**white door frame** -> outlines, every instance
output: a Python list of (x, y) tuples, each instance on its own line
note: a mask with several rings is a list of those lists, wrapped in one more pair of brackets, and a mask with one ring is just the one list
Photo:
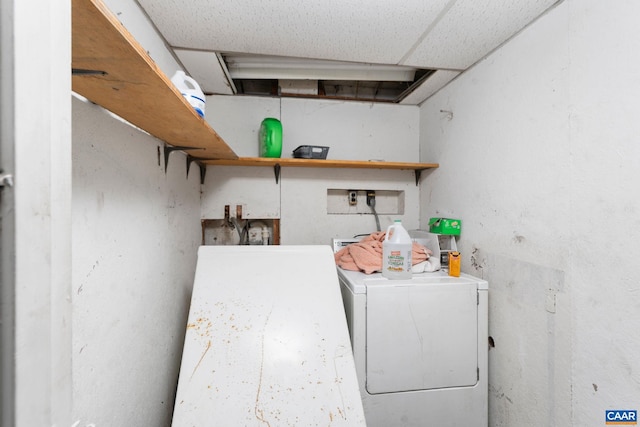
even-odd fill
[[(14, 223), (15, 219), (13, 191), (6, 180), (0, 188), (0, 426), (11, 426), (15, 424), (14, 403), (15, 384), (14, 367), (15, 341), (14, 331), (15, 299), (15, 286), (14, 263), (15, 247), (14, 243), (15, 235)], [(13, 22), (11, 18), (13, 9), (13, 2), (9, 0), (0, 0), (0, 174), (11, 174), (14, 169), (13, 154), (13, 109), (8, 106), (13, 104), (13, 46), (11, 42), (12, 36)]]
[(2, 286), (1, 384), (2, 400), (2, 426), (71, 426), (72, 398), (71, 357), (71, 23), (71, 0), (37, 0), (29, 2), (10, 0), (0, 0), (1, 47), (2, 51), (0, 94), (1, 101), (2, 133), (0, 166), (13, 175), (13, 187), (2, 189), (2, 248), (1, 252)]

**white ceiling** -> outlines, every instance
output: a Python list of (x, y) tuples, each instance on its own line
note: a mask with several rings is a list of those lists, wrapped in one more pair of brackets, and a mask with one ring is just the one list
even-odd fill
[(543, 13), (560, 0), (405, 0), (401, 2), (386, 0), (236, 0), (232, 1), (204, 0), (177, 1), (173, 0), (137, 0), (192, 76), (199, 81), (206, 93), (233, 93), (226, 81), (224, 66), (215, 53), (244, 53), (410, 66), (420, 68), (441, 70), (427, 79), (424, 84), (405, 99), (402, 103), (418, 104), (463, 71), (485, 56)]

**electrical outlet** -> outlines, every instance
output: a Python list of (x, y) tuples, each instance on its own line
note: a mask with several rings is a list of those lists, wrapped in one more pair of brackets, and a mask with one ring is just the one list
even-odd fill
[[(370, 215), (374, 214), (383, 215), (404, 215), (405, 207), (405, 192), (401, 190), (365, 189), (351, 189), (345, 188), (327, 189), (327, 214), (334, 214), (361, 215)], [(244, 217), (249, 215), (243, 212)]]
[(366, 202), (367, 206), (374, 206), (375, 204), (375, 191), (373, 190), (368, 190), (366, 196)]
[(356, 206), (357, 204), (357, 191), (353, 190), (349, 190), (348, 193), (348, 198), (350, 207), (351, 206)]

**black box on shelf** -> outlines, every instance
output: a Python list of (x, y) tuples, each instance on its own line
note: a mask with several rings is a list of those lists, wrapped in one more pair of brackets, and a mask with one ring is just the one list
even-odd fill
[(293, 158), (316, 159), (326, 159), (330, 147), (323, 146), (319, 146), (301, 145), (296, 148), (293, 152)]

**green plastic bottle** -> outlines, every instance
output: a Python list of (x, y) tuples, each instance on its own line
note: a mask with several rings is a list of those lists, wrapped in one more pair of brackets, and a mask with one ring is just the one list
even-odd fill
[(278, 158), (281, 157), (282, 149), (282, 124), (278, 119), (272, 118), (265, 118), (261, 124), (259, 135), (260, 149), (260, 157)]

